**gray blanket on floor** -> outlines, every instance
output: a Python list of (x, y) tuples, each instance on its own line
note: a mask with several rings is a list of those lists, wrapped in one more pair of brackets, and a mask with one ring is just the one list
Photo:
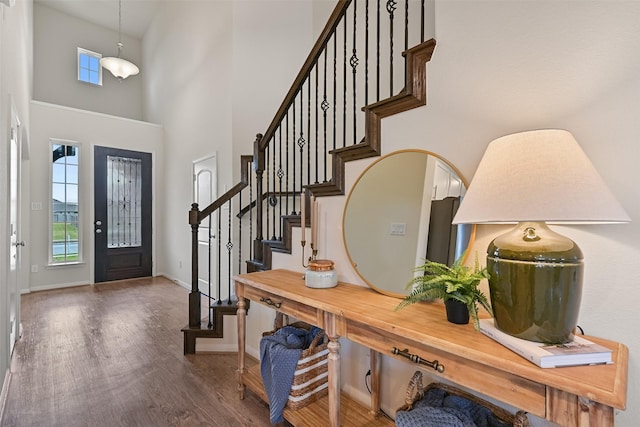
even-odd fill
[(488, 408), (459, 396), (449, 395), (442, 389), (434, 388), (427, 391), (422, 399), (416, 402), (411, 411), (397, 411), (396, 416), (396, 425), (400, 427), (504, 427), (511, 425), (496, 418)]
[(309, 331), (291, 326), (286, 326), (277, 330), (274, 334), (265, 336), (260, 341), (261, 374), (265, 391), (269, 401), (271, 423), (276, 424), (284, 421), (282, 414), (288, 400), (297, 364), (303, 350), (309, 347), (315, 336), (322, 329), (314, 327)]

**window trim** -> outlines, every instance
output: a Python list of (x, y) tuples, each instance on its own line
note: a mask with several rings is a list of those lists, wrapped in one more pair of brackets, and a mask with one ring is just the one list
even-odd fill
[[(48, 202), (49, 207), (48, 212), (48, 267), (63, 266), (70, 266), (84, 263), (83, 256), (83, 220), (84, 216), (83, 212), (82, 193), (82, 173), (84, 169), (83, 164), (83, 154), (84, 148), (81, 142), (56, 138), (49, 138), (48, 151), (48, 160), (49, 168), (48, 183), (48, 191), (49, 195)], [(78, 147), (78, 217), (77, 221), (78, 237), (78, 255), (77, 260), (60, 262), (53, 260), (53, 163), (52, 159), (53, 145), (72, 145)]]
[(98, 58), (98, 62), (102, 58), (102, 54), (79, 47), (77, 47), (77, 78), (79, 82), (88, 84), (92, 86), (102, 86), (103, 82), (103, 78), (102, 67), (98, 63), (98, 83), (93, 83), (89, 81), (81, 79), (81, 66), (80, 62), (82, 54), (86, 55), (90, 57)]

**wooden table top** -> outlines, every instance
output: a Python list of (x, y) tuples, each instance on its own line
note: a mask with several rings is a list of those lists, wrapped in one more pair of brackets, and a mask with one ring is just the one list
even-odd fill
[(473, 324), (457, 325), (447, 322), (443, 304), (424, 302), (408, 306), (398, 311), (394, 311), (400, 300), (377, 292), (369, 288), (340, 282), (335, 288), (313, 289), (305, 286), (302, 272), (279, 269), (240, 275), (235, 277), (237, 283), (266, 291), (311, 307), (343, 317), (347, 321), (361, 322), (376, 329), (407, 338), (423, 345), (461, 357), (561, 390), (619, 409), (624, 409), (626, 405), (627, 383), (628, 349), (623, 344), (601, 338), (585, 336), (589, 339), (613, 350), (613, 364), (605, 365), (569, 367), (542, 369), (474, 329)]

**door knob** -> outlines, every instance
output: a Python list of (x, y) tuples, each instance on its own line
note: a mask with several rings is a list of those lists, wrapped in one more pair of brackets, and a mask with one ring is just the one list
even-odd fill
[(98, 229), (95, 230), (95, 233), (98, 234), (102, 233), (102, 230), (98, 228)]

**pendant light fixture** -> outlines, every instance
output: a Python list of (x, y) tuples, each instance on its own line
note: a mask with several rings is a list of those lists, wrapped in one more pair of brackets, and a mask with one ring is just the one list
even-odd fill
[(121, 4), (122, 0), (118, 0), (118, 41), (117, 45), (118, 49), (118, 53), (117, 57), (103, 57), (100, 61), (101, 66), (110, 71), (114, 76), (120, 80), (126, 79), (128, 76), (139, 74), (139, 68), (131, 62), (121, 58), (121, 54), (123, 46), (121, 39), (121, 20), (122, 22)]

